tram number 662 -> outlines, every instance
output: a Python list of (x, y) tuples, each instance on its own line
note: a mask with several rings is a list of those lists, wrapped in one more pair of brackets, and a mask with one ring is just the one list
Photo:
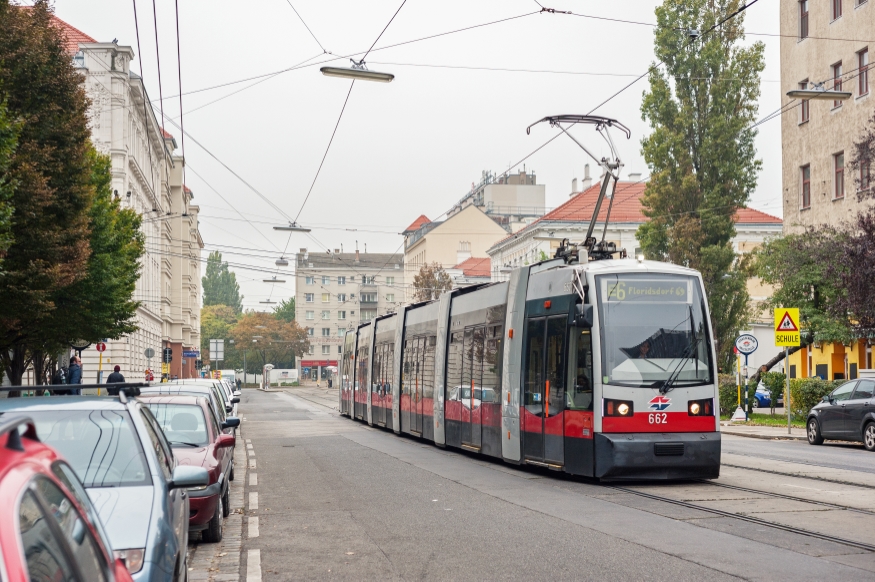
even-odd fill
[(667, 424), (667, 413), (650, 413), (648, 416), (648, 420), (649, 424)]

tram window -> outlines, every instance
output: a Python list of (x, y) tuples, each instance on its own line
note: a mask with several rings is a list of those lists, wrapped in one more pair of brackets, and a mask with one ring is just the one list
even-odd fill
[(462, 364), (463, 332), (456, 332), (452, 334), (447, 357), (447, 400), (458, 400), (458, 389), (461, 384)]
[(590, 330), (576, 330), (572, 329), (572, 344), (569, 351), (574, 356), (570, 359), (569, 374), (569, 387), (566, 401), (568, 409), (583, 410), (593, 410), (593, 394), (592, 341)]
[(547, 321), (546, 370), (546, 378), (549, 383), (549, 392), (547, 396), (549, 403), (549, 412), (551, 416), (565, 408), (565, 384), (564, 347), (567, 325), (567, 317), (549, 317)]
[(501, 343), (501, 330), (500, 326), (492, 326), (487, 331), (487, 337), (485, 345), (484, 363), (483, 370), (483, 397), (481, 401), (497, 403), (500, 401), (499, 395), (501, 390), (500, 383), (502, 354)]
[(422, 380), (423, 388), (423, 398), (434, 398), (434, 380), (435, 358), (435, 351), (436, 341), (432, 343), (433, 336), (422, 339), (423, 353), (422, 362), (423, 360), (423, 376)]
[(544, 319), (528, 319), (526, 333), (527, 339), (526, 352), (524, 396), (524, 404), (533, 414), (539, 414), (543, 408), (543, 404), (541, 396), (542, 372), (544, 357), (544, 331), (545, 323)]

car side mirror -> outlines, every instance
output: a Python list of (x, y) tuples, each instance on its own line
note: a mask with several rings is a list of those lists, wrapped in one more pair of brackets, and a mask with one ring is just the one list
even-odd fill
[(233, 397), (231, 400), (232, 404), (235, 404), (240, 402), (240, 398), (238, 397)]
[(579, 304), (576, 305), (576, 309), (572, 324), (574, 327), (591, 329), (593, 325), (593, 305)]
[(231, 413), (233, 410), (233, 406), (230, 405), (226, 405), (225, 408), (226, 413)]
[(237, 428), (240, 424), (240, 419), (236, 417), (227, 417), (225, 421), (221, 424), (223, 429), (232, 428)]
[(216, 448), (227, 448), (234, 447), (236, 443), (236, 439), (234, 435), (230, 434), (220, 434), (216, 442)]
[(200, 487), (209, 485), (209, 475), (205, 468), (188, 465), (181, 465), (176, 467), (173, 471), (169, 487), (170, 489)]
[(830, 400), (830, 396), (828, 395), (826, 395), (822, 397), (822, 402), (829, 402)]

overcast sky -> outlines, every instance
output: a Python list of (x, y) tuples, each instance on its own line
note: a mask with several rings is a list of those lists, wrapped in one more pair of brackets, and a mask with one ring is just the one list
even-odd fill
[[(182, 82), (188, 183), (201, 210), (201, 232), (208, 251), (219, 249), (237, 274), (246, 309), (267, 309), (260, 301), (294, 296), (293, 277), (289, 269), (285, 286), (261, 283), (271, 274), (243, 267), (270, 270), (288, 243), (287, 256), (306, 246), (312, 253), (342, 247), (345, 251), (400, 252), (402, 230), (422, 213), (434, 220), (465, 195), (484, 170), (502, 172), (554, 135), (547, 125), (537, 126), (526, 136), (525, 127), (548, 114), (586, 113), (642, 73), (653, 63), (652, 27), (570, 15), (529, 13), (540, 9), (534, 0), (408, 0), (367, 58), (368, 68), (396, 74), (391, 84), (356, 82), (329, 152), (309, 199), (301, 210), (348, 93), (350, 81), (322, 76), (315, 64), (267, 78), (210, 89), (215, 86), (326, 59), (367, 50), (398, 8), (401, 0), (237, 0), (183, 0), (179, 2)], [(137, 49), (133, 3), (120, 0), (55, 0), (56, 15), (101, 42), (114, 40), (134, 48), (133, 71), (142, 71), (151, 98), (159, 107), (159, 72), (151, 1), (137, 1), (142, 56)], [(549, 209), (568, 199), (573, 177), (582, 178), (587, 160), (574, 143), (562, 136), (524, 162), (546, 188)], [(646, 78), (595, 112), (619, 120), (632, 128), (632, 140), (615, 137), (627, 174), (648, 172), (640, 153), (640, 140), (649, 130), (639, 114)], [(761, 126), (756, 146), (764, 163), (750, 206), (780, 217), (780, 122), (776, 118)], [(180, 112), (174, 0), (156, 0), (164, 114), (177, 120)], [(654, 23), (656, 0), (563, 0), (543, 5), (584, 15)], [(759, 118), (780, 108), (779, 38), (750, 34), (747, 42), (764, 41), (767, 50)], [(749, 33), (779, 33), (779, 0), (762, 0), (747, 10), (746, 29)], [(218, 162), (217, 157), (284, 212), (314, 230), (310, 235), (274, 233), (272, 226), (287, 220)], [(518, 16), (512, 20), (383, 50), (379, 47)], [(581, 127), (575, 135), (600, 156), (606, 153), (594, 131)], [(180, 131), (168, 121), (166, 127), (181, 145)], [(348, 58), (332, 63), (347, 67)]]

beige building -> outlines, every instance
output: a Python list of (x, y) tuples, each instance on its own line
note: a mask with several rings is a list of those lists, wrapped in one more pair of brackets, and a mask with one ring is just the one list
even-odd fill
[(428, 264), (437, 263), (444, 269), (450, 269), (472, 257), (483, 258), (487, 256), (486, 250), (509, 233), (478, 206), (472, 204), (465, 207), (443, 221), (430, 222), (425, 216), (421, 216), (404, 231), (404, 260), (405, 276), (407, 283), (405, 301), (410, 302), (413, 296), (412, 281), (423, 266)]
[(343, 253), (338, 249), (331, 253), (311, 253), (303, 247), (297, 255), (295, 280), (296, 322), (307, 330), (309, 337), (309, 353), (300, 359), (300, 368), (310, 368), (310, 378), (315, 377), (316, 369), (337, 366), (342, 347), (343, 335), (360, 323), (394, 311), (403, 303), (405, 284), (404, 257), (400, 254), (356, 252)]
[[(166, 347), (173, 350), (173, 360), (165, 372), (170, 376), (189, 377), (195, 376), (195, 352), (199, 350), (201, 290), (200, 255), (203, 244), (199, 231), (198, 208), (192, 204), (193, 193), (183, 185), (183, 160), (174, 137), (163, 130), (141, 78), (129, 67), (135, 55), (132, 47), (99, 42), (61, 20), (56, 19), (67, 40), (67, 49), (75, 66), (84, 77), (85, 90), (91, 101), (90, 116), (92, 140), (97, 150), (111, 157), (112, 187), (114, 195), (124, 207), (133, 209), (143, 217), (142, 230), (145, 236), (145, 251), (134, 297), (141, 304), (136, 313), (137, 331), (118, 340), (109, 341), (103, 356), (103, 378), (117, 363), (128, 380), (142, 380), (148, 367), (160, 378), (162, 349)], [(97, 381), (99, 356), (93, 348), (83, 351), (84, 382)], [(154, 350), (154, 358), (146, 358), (146, 349)]]
[[(783, 198), (784, 222), (789, 231), (799, 231), (805, 226), (828, 222), (833, 224), (852, 218), (861, 207), (856, 195), (861, 177), (865, 185), (869, 178), (849, 166), (853, 143), (875, 110), (875, 101), (872, 96), (874, 71), (870, 70), (875, 30), (875, 2), (864, 0), (780, 0), (782, 106), (786, 108), (782, 115)], [(823, 100), (793, 100), (785, 94), (796, 88), (817, 89), (818, 85), (827, 90), (849, 91), (852, 97), (843, 101)]]

